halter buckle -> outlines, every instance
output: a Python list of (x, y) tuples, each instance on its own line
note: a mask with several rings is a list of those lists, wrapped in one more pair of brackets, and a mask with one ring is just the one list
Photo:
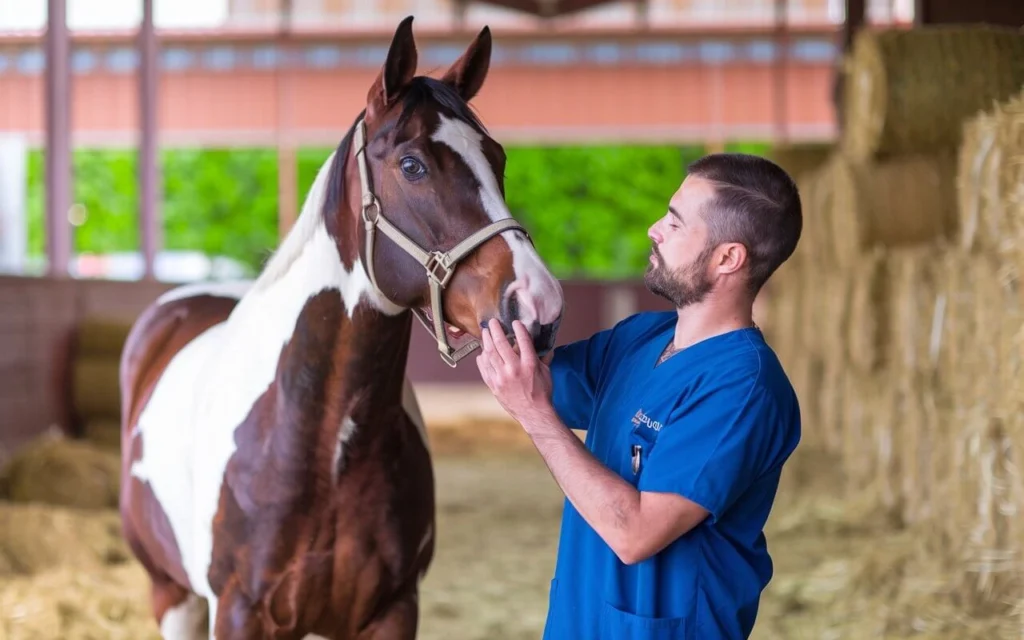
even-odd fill
[[(368, 228), (376, 224), (380, 215), (380, 206), (375, 196), (368, 194), (363, 198), (362, 215), (364, 222)], [(375, 213), (372, 218), (367, 213), (372, 209)]]
[[(442, 287), (445, 287), (450, 280), (454, 272), (451, 266), (451, 261), (448, 254), (435, 251), (430, 253), (425, 265), (427, 276)], [(438, 269), (441, 269), (441, 276), (438, 275)]]

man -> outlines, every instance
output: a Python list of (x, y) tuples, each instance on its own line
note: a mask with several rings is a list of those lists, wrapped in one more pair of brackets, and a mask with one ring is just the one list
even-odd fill
[[(780, 364), (752, 319), (753, 300), (766, 280), (793, 253), (803, 226), (797, 186), (781, 168), (763, 158), (741, 154), (712, 154), (689, 165), (687, 177), (671, 199), (667, 213), (648, 230), (654, 247), (645, 279), (648, 289), (672, 302), (676, 311), (637, 314), (590, 338), (556, 349), (549, 365), (538, 360), (523, 326), (514, 324), (518, 354), (494, 320), (485, 332), (477, 362), (481, 375), (502, 406), (524, 427), (567, 498), (544, 638), (549, 640), (738, 639), (750, 636), (762, 591), (773, 574), (763, 530), (773, 502), (783, 464), (798, 444), (801, 429), (797, 398)], [(587, 431), (584, 444), (568, 428)]]

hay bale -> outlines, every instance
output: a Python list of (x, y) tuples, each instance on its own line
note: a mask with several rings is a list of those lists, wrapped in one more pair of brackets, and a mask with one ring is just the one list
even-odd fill
[(830, 143), (796, 143), (774, 146), (768, 155), (769, 159), (779, 165), (796, 181), (800, 181), (804, 175), (821, 167), (827, 161), (834, 151), (834, 145)]
[(891, 339), (890, 316), (892, 283), (888, 265), (888, 253), (881, 249), (873, 249), (860, 258), (851, 269), (852, 284), (848, 328), (848, 350), (850, 364), (862, 373), (871, 373), (881, 370), (890, 360), (889, 346)]
[(957, 220), (956, 197), (956, 157), (952, 153), (934, 156), (910, 155), (867, 163), (857, 163), (841, 158), (834, 160), (829, 174), (833, 183), (834, 205), (832, 246), (834, 250), (834, 260), (843, 268), (851, 267), (868, 250), (881, 247), (890, 248), (909, 246), (951, 238), (955, 235)]
[(896, 408), (899, 430), (896, 451), (902, 509), (902, 520), (909, 525), (931, 526), (935, 503), (944, 498), (935, 491), (935, 486), (931, 481), (933, 451), (935, 447), (944, 443), (937, 441), (939, 410), (934, 378), (914, 373), (896, 376)]
[(804, 301), (799, 265), (787, 262), (782, 265), (772, 277), (765, 289), (767, 304), (767, 318), (763, 321), (758, 321), (768, 340), (782, 361), (788, 364), (796, 361), (799, 357), (798, 349), (800, 342), (800, 306)]
[(1024, 33), (1017, 29), (980, 25), (943, 25), (904, 30), (861, 30), (855, 37), (844, 79), (842, 148), (849, 157), (861, 162), (877, 157), (955, 149), (961, 142), (963, 121), (995, 102), (1010, 98), (1024, 86)]
[(943, 244), (929, 244), (923, 246), (899, 249), (891, 252), (889, 256), (892, 292), (890, 303), (892, 338), (892, 364), (898, 378), (903, 379), (916, 375), (925, 376), (935, 373), (938, 363), (931, 353), (934, 316), (939, 294), (942, 261), (948, 249)]
[(959, 207), (962, 248), (971, 251), (993, 251), (1004, 254), (1012, 254), (1021, 251), (1021, 237), (1024, 232), (1024, 89), (1005, 102), (1000, 102), (964, 122), (963, 142), (958, 154), (957, 191)]
[(846, 422), (845, 407), (849, 400), (845, 396), (845, 382), (849, 372), (845, 363), (824, 357), (821, 369), (821, 381), (819, 391), (818, 422), (814, 425), (814, 429), (819, 432), (822, 445), (827, 452), (839, 454), (843, 451), (844, 434), (847, 428)]
[(83, 356), (75, 359), (72, 365), (72, 404), (75, 414), (83, 420), (106, 419), (119, 421), (121, 404), (119, 373), (119, 365), (118, 360)]
[(120, 474), (120, 457), (86, 442), (50, 437), (43, 437), (14, 454), (2, 471), (7, 499), (20, 503), (40, 503), (89, 509), (117, 508), (119, 500)]
[(838, 160), (837, 156), (831, 155), (819, 167), (804, 172), (796, 182), (800, 193), (803, 215), (803, 229), (797, 252), (810, 269), (825, 271), (830, 271), (836, 268), (835, 252), (833, 247), (834, 225), (834, 181), (831, 175)]
[(132, 323), (119, 318), (110, 318), (98, 316), (87, 316), (77, 325), (77, 337), (75, 350), (78, 356), (112, 360), (119, 360), (123, 348), (131, 329)]
[(33, 575), (59, 567), (83, 571), (94, 571), (110, 565), (125, 563), (130, 560), (130, 552), (122, 537), (119, 514), (113, 510), (93, 511), (36, 504), (19, 504), (0, 502), (0, 576), (6, 578), (18, 575)]
[[(1022, 584), (1021, 552), (1024, 548), (1024, 521), (1019, 514), (1024, 501), (1024, 482), (1019, 471), (1024, 458), (1024, 429), (1019, 409), (1019, 381), (1009, 373), (1020, 366), (1021, 353), (1007, 354), (1003, 350), (1015, 343), (1020, 326), (1017, 288), (995, 256), (983, 255), (954, 257), (949, 262), (959, 268), (959, 278), (952, 283), (947, 313), (950, 368), (945, 383), (951, 398), (950, 427), (944, 434), (950, 449), (948, 463), (936, 471), (954, 480), (943, 482), (950, 511), (938, 522), (947, 528), (945, 535), (959, 569), (960, 596), (968, 610), (980, 613), (991, 612), (996, 603), (1019, 597)], [(1005, 315), (1016, 319), (1007, 323)]]
[(121, 426), (119, 422), (106, 419), (98, 419), (87, 422), (84, 426), (82, 437), (84, 441), (89, 443), (100, 449), (115, 453), (119, 453), (121, 445)]

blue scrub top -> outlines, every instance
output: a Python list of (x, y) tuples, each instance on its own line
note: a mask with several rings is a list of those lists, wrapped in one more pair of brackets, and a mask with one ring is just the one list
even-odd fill
[[(779, 361), (757, 328), (735, 330), (694, 344), (657, 366), (657, 360), (674, 334), (677, 315), (673, 312), (637, 314), (590, 338), (558, 348), (551, 363), (554, 408), (570, 428), (586, 430), (586, 445), (596, 458), (641, 491), (675, 492), (705, 507), (711, 516), (650, 559), (629, 566), (623, 563), (566, 499), (555, 572), (551, 585), (544, 640), (707, 640), (748, 638), (753, 627), (761, 593), (774, 572), (762, 530), (772, 506), (783, 464), (798, 444), (801, 426), (797, 397)], [(639, 469), (633, 473), (633, 446), (639, 446)]]

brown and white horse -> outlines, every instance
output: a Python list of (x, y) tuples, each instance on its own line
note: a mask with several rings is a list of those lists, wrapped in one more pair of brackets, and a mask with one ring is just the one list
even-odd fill
[[(417, 56), (409, 17), (398, 26), (383, 68), (368, 93), (366, 109), (319, 172), (296, 223), (258, 278), (251, 284), (196, 284), (173, 289), (150, 306), (134, 325), (122, 356), (123, 450), (121, 513), (126, 539), (152, 580), (152, 608), (164, 638), (413, 639), (418, 625), (417, 589), (433, 555), (435, 513), (433, 471), (423, 425), (405, 374), (413, 312), (433, 331), (432, 314), (444, 314), (435, 334), (441, 355), (452, 366), (478, 344), (481, 326), (496, 316), (508, 330), (516, 317), (529, 327), (539, 352), (552, 348), (562, 311), (562, 292), (504, 203), (504, 153), (466, 106), (483, 84), (489, 65), (492, 38), (486, 27), (441, 79), (415, 76)], [(456, 350), (448, 340), (470, 342)]]

